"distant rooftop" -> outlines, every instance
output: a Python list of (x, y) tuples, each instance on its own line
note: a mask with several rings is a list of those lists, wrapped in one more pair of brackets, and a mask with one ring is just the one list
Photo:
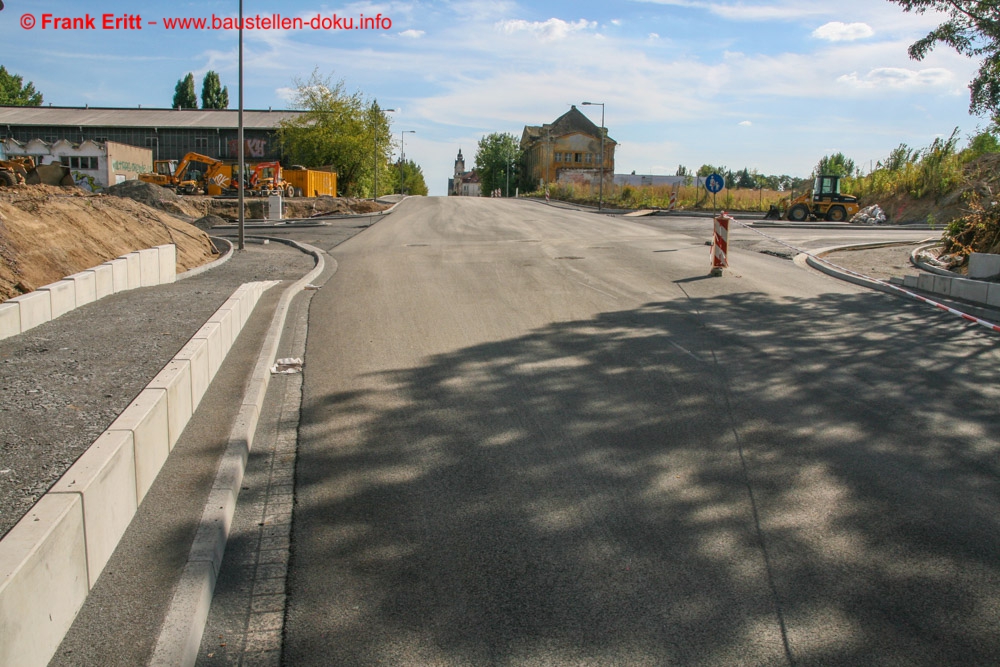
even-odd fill
[[(206, 129), (223, 128), (236, 128), (238, 124), (238, 110), (140, 108), (64, 107), (46, 106), (34, 107), (0, 106), (0, 128), (6, 125), (29, 126), (129, 127)], [(273, 129), (283, 120), (295, 118), (305, 112), (293, 110), (248, 110), (244, 109), (244, 127), (248, 129)]]

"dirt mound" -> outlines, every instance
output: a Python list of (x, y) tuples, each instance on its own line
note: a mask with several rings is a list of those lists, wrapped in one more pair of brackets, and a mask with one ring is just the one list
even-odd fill
[(104, 193), (113, 196), (131, 199), (145, 205), (178, 215), (193, 217), (200, 215), (197, 209), (191, 205), (169, 188), (137, 180), (131, 180), (105, 188)]
[(178, 251), (177, 272), (201, 265), (216, 258), (215, 250), (204, 232), (172, 216), (127, 198), (93, 195), (75, 187), (37, 186), (20, 186), (0, 190), (0, 301), (30, 291), (129, 252), (168, 243), (176, 244)]

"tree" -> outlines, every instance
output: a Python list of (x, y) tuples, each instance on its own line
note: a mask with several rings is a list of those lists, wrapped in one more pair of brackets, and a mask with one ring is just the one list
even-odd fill
[(751, 174), (749, 169), (745, 167), (745, 168), (737, 173), (735, 179), (737, 188), (752, 189), (757, 188), (757, 179)]
[(507, 133), (492, 133), (480, 139), (475, 157), (475, 168), (480, 180), (482, 196), (488, 196), (495, 190), (500, 189), (506, 197), (517, 187), (522, 157), (517, 136)]
[(930, 11), (945, 13), (950, 18), (909, 47), (909, 56), (916, 61), (922, 60), (939, 42), (952, 47), (959, 53), (974, 58), (981, 58), (980, 67), (977, 75), (970, 84), (970, 114), (989, 114), (996, 119), (1000, 114), (1000, 11), (995, 0), (889, 0), (903, 7), (903, 11), (921, 14)]
[(173, 99), (172, 108), (177, 109), (195, 109), (199, 106), (195, 88), (195, 82), (193, 73), (188, 73), (187, 76), (177, 82)]
[(0, 105), (11, 106), (40, 106), (44, 100), (41, 93), (36, 91), (32, 82), (24, 84), (22, 76), (10, 73), (0, 64)]
[(299, 116), (279, 123), (278, 140), (284, 154), (289, 162), (311, 167), (332, 165), (338, 174), (338, 186), (343, 194), (350, 196), (372, 196), (376, 164), (379, 170), (380, 190), (385, 191), (392, 176), (385, 165), (393, 145), (388, 116), (375, 101), (368, 102), (360, 92), (347, 94), (343, 80), (333, 83), (315, 69), (306, 82), (296, 79), (293, 106), (306, 111)]
[(708, 164), (703, 164), (696, 173), (696, 176), (703, 178), (712, 174), (717, 172), (720, 176), (724, 176), (728, 170), (725, 166), (715, 166)]
[(843, 153), (839, 152), (829, 156), (824, 156), (819, 162), (814, 170), (814, 176), (825, 175), (853, 176), (855, 172), (855, 164), (853, 160), (846, 158)]
[(675, 173), (676, 176), (681, 177), (689, 176), (690, 174), (688, 168), (683, 165), (679, 165)]
[(227, 109), (229, 104), (228, 87), (221, 87), (221, 82), (218, 73), (210, 70), (206, 74), (203, 80), (202, 92), (201, 96), (203, 109)]
[[(425, 196), (428, 194), (428, 190), (421, 167), (411, 160), (404, 160), (401, 169), (398, 160), (393, 170), (393, 175), (390, 181), (393, 185), (393, 192), (401, 192), (405, 194)], [(401, 191), (400, 187), (400, 176), (401, 172), (403, 187)]]

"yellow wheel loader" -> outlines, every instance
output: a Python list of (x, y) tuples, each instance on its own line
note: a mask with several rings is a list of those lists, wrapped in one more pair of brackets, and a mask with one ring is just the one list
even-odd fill
[(840, 189), (841, 176), (833, 175), (822, 175), (815, 178), (813, 189), (790, 201), (786, 218), (791, 221), (800, 222), (806, 221), (814, 218), (834, 222), (846, 222), (860, 210), (857, 197), (841, 194)]
[(10, 187), (21, 184), (76, 185), (68, 167), (58, 163), (36, 166), (32, 158), (27, 156), (8, 156), (2, 143), (0, 143), (0, 187)]

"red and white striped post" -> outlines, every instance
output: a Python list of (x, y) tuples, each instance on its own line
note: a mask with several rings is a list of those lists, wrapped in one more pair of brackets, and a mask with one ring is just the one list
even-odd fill
[(714, 220), (714, 229), (712, 247), (712, 266), (710, 275), (715, 276), (723, 276), (723, 269), (729, 267), (727, 258), (729, 223), (734, 219), (723, 211)]
[(672, 190), (670, 197), (668, 211), (674, 211), (676, 206), (677, 197), (678, 195), (676, 188)]

